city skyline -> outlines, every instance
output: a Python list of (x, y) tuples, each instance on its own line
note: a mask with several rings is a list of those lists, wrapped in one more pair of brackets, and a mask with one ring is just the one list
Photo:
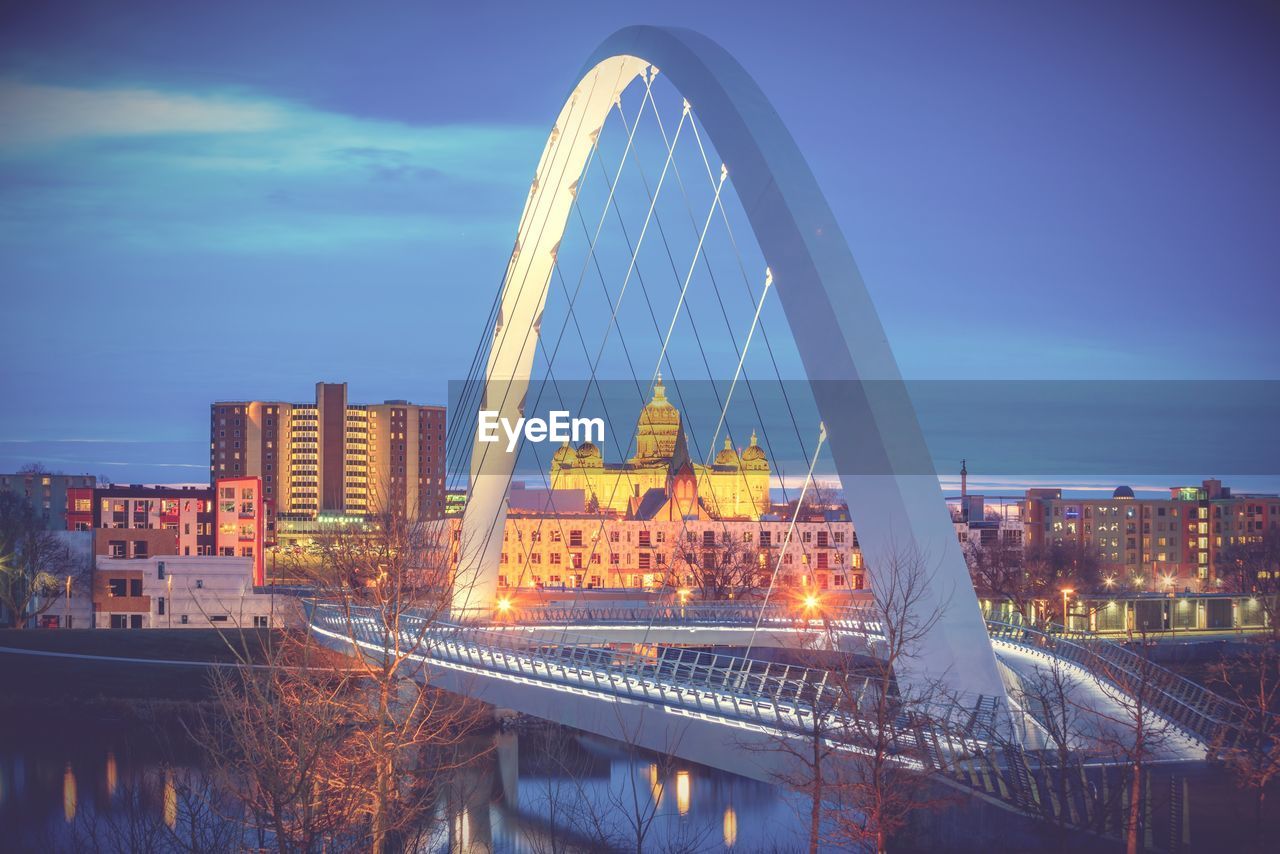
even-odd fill
[[(18, 402), (0, 433), (0, 470), (27, 462), (148, 482), (198, 481), (203, 469), (203, 408), (213, 399), (291, 399), (321, 376), (350, 382), (362, 398), (444, 402), (446, 383), (464, 373), (473, 338), (498, 279), (547, 117), (576, 70), (576, 46), (602, 37), (622, 10), (544, 23), (521, 9), (424, 10), (389, 27), (393, 15), (334, 9), (286, 39), (296, 21), (276, 11), (247, 26), (236, 12), (136, 6), (128, 15), (56, 4), (14, 12), (3, 35), (0, 108), (15, 120), (0, 149), (0, 194), (11, 204), (6, 291), (19, 324), (6, 339), (5, 398)], [(660, 4), (647, 11), (709, 31), (739, 55), (776, 103), (827, 189), (908, 378), (1276, 378), (1278, 365), (1265, 337), (1277, 297), (1267, 278), (1279, 259), (1265, 226), (1275, 218), (1277, 171), (1267, 152), (1275, 136), (1275, 59), (1263, 50), (1276, 21), (1248, 3), (1211, 16), (1187, 4), (1150, 10), (978, 7), (963, 16), (935, 6), (924, 16), (811, 3), (778, 31), (708, 9), (681, 14)], [(327, 349), (312, 330), (335, 325), (361, 345)], [(483, 61), (465, 46), (482, 31), (490, 42)], [(85, 356), (117, 368), (93, 376)], [(451, 74), (466, 74), (467, 87), (447, 86)], [(571, 59), (546, 61), (558, 44)]]

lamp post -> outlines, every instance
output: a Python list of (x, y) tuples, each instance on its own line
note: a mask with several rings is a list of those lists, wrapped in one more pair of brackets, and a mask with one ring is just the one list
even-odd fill
[(166, 603), (167, 627), (171, 630), (172, 624), (172, 573), (166, 573), (166, 584), (167, 588)]

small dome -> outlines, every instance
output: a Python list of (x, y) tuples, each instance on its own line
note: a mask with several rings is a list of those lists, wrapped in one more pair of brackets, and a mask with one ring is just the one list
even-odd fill
[(757, 434), (753, 431), (749, 446), (743, 450), (740, 457), (744, 468), (757, 469), (768, 469), (767, 457), (763, 449), (757, 444)]
[(1131, 487), (1124, 485), (1116, 487), (1112, 495), (1113, 499), (1134, 499), (1135, 495)]
[(567, 442), (560, 446), (553, 455), (553, 462), (560, 463), (572, 463), (575, 458), (574, 451)]
[(726, 436), (723, 449), (717, 454), (714, 461), (715, 465), (736, 467), (740, 464), (738, 455), (734, 450), (730, 438)]
[(602, 465), (602, 452), (596, 445), (590, 442), (585, 442), (577, 447), (577, 461), (583, 465)]

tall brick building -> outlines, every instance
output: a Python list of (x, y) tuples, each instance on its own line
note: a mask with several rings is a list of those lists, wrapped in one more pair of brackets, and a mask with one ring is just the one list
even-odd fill
[(316, 383), (315, 403), (290, 403), (279, 401), (219, 401), (211, 404), (210, 463), (211, 479), (249, 475), (261, 477), (268, 506), (279, 518), (311, 520), (324, 516), (364, 517), (393, 507), (414, 516), (443, 517), (445, 509), (445, 408), (393, 400), (378, 404), (350, 404), (345, 383)]

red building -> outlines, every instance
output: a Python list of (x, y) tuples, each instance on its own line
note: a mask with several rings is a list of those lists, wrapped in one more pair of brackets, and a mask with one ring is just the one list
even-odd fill
[[(231, 556), (252, 558), (254, 585), (265, 584), (263, 557), (268, 535), (267, 509), (264, 503), (262, 483), (259, 477), (219, 478), (212, 487), (182, 487), (127, 485), (68, 489), (66, 522), (69, 530), (98, 530), (106, 533), (95, 538), (95, 552), (105, 556), (129, 558), (171, 553), (181, 556)], [(127, 531), (171, 531), (174, 539), (168, 545), (143, 537), (132, 537)]]

